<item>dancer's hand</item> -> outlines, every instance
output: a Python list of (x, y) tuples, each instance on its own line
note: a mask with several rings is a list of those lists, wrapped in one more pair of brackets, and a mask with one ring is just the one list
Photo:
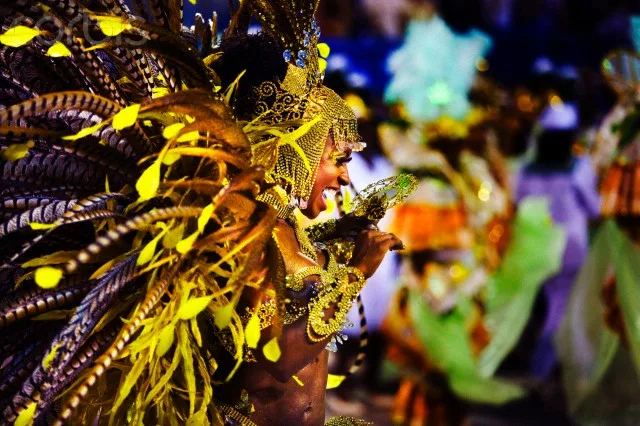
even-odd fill
[(355, 238), (356, 235), (363, 230), (367, 229), (367, 226), (373, 224), (370, 220), (366, 218), (354, 215), (350, 213), (338, 219), (336, 228), (333, 234), (328, 240), (335, 238)]
[(367, 279), (373, 275), (380, 265), (386, 254), (391, 250), (399, 250), (404, 247), (402, 241), (393, 234), (380, 231), (374, 226), (371, 226), (372, 229), (367, 229), (360, 232), (357, 236), (350, 265), (359, 269)]

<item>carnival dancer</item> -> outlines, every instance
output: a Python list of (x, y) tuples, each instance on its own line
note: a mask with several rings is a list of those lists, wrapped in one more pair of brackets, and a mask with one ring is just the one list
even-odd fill
[[(5, 424), (260, 424), (323, 424), (327, 374), (325, 346), (342, 326), (352, 302), (388, 251), (403, 246), (395, 236), (378, 230), (370, 220), (410, 191), (410, 178), (401, 179), (361, 202), (358, 216), (302, 230), (293, 213), (297, 208), (311, 218), (326, 208), (324, 194), (350, 182), (347, 167), (352, 151), (362, 148), (353, 113), (339, 96), (321, 84), (327, 47), (318, 43), (319, 30), (312, 19), (318, 2), (246, 0), (238, 7), (221, 47), (216, 47), (217, 27), (198, 16), (193, 33), (181, 27), (181, 0), (134, 2), (134, 16), (122, 1), (18, 1), (0, 5), (3, 21), (0, 56), (0, 142), (2, 146), (0, 310), (0, 416)], [(263, 24), (263, 33), (252, 37), (245, 33), (252, 15)], [(337, 246), (350, 248), (342, 263), (326, 248)], [(360, 424), (356, 419), (333, 419), (331, 424)]]

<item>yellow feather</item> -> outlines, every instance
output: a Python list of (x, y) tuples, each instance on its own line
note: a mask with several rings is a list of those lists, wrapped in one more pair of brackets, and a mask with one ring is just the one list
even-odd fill
[(329, 374), (328, 376), (326, 389), (333, 389), (338, 387), (343, 382), (346, 377), (347, 376), (341, 375), (337, 375)]
[(248, 348), (256, 348), (258, 344), (260, 337), (261, 332), (260, 327), (260, 321), (258, 315), (254, 314), (249, 320), (245, 328), (245, 338)]
[(23, 158), (28, 154), (30, 148), (34, 147), (34, 141), (30, 141), (24, 144), (14, 144), (10, 145), (3, 151), (1, 155), (3, 159), (13, 162)]
[(117, 410), (125, 399), (129, 394), (147, 365), (147, 358), (143, 356), (140, 356), (135, 363), (127, 375), (124, 381), (120, 387), (119, 386), (117, 397), (111, 409), (114, 414)]
[(176, 248), (176, 249), (180, 254), (184, 254), (188, 252), (192, 247), (199, 234), (198, 230), (188, 237), (184, 239), (177, 243)]
[(204, 310), (209, 304), (213, 298), (213, 296), (208, 296), (202, 297), (191, 298), (185, 303), (180, 307), (177, 313), (177, 317), (182, 320), (189, 320), (194, 318)]
[(156, 161), (144, 171), (136, 183), (136, 189), (139, 194), (139, 201), (145, 201), (154, 197), (156, 194), (160, 181), (160, 162)]
[(193, 356), (189, 339), (186, 323), (180, 323), (178, 328), (179, 338), (179, 346), (182, 354), (183, 368), (183, 373), (186, 383), (187, 393), (189, 396), (190, 409), (189, 410), (189, 415), (193, 415), (195, 411), (196, 393), (196, 383), (195, 372), (193, 362)]
[(43, 256), (39, 258), (33, 259), (29, 261), (22, 264), (22, 268), (26, 268), (35, 267), (58, 264), (62, 264), (67, 262), (72, 259), (77, 255), (77, 251), (59, 251), (48, 255)]
[(211, 218), (211, 216), (214, 210), (214, 208), (213, 204), (208, 204), (203, 210), (201, 214), (198, 219), (198, 229), (201, 234), (203, 232), (205, 227)]
[(170, 93), (168, 88), (164, 87), (154, 87), (152, 90), (152, 98), (155, 99), (166, 96)]
[(199, 132), (197, 131), (191, 131), (180, 136), (177, 140), (177, 142), (188, 142), (197, 141), (199, 138)]
[(58, 42), (54, 43), (47, 51), (47, 55), (54, 58), (63, 57), (67, 57), (72, 55), (71, 51), (62, 43), (58, 41)]
[(166, 127), (163, 131), (163, 137), (168, 140), (171, 139), (175, 138), (180, 131), (181, 130), (185, 127), (185, 123), (175, 123)]
[(98, 25), (101, 30), (106, 36), (113, 37), (117, 36), (123, 32), (123, 31), (131, 29), (132, 25), (125, 20), (119, 17), (115, 16), (100, 16), (94, 15), (93, 18), (98, 21)]
[(20, 412), (13, 426), (29, 426), (33, 424), (33, 417), (35, 413), (37, 406), (37, 402), (31, 402), (24, 410)]
[(184, 235), (185, 226), (184, 223), (180, 223), (178, 226), (170, 230), (166, 234), (163, 239), (163, 246), (167, 249), (171, 249), (175, 248), (177, 244), (181, 241)]
[(57, 223), (52, 223), (46, 224), (48, 223), (43, 223), (31, 222), (33, 223), (29, 223), (30, 228), (34, 230), (45, 230), (52, 229), (57, 227)]
[(39, 30), (31, 28), (24, 26), (17, 26), (7, 30), (7, 31), (0, 36), (0, 44), (2, 44), (11, 47), (20, 47), (30, 42), (32, 39), (41, 34)]
[(165, 355), (171, 347), (173, 345), (175, 333), (175, 324), (170, 324), (163, 328), (158, 339), (158, 344), (156, 349), (156, 353), (157, 357), (161, 357)]
[(137, 262), (138, 266), (146, 264), (151, 261), (156, 251), (157, 244), (160, 239), (163, 235), (163, 232), (152, 240), (143, 248), (138, 257)]
[(111, 42), (106, 42), (104, 43), (100, 43), (83, 49), (84, 52), (87, 52), (96, 50), (100, 50), (105, 49), (111, 47)]
[(295, 382), (300, 386), (304, 386), (304, 383), (295, 375), (292, 376), (292, 377)]
[(113, 124), (114, 129), (119, 130), (132, 126), (136, 121), (138, 117), (139, 112), (141, 105), (139, 104), (135, 104), (127, 107), (119, 111), (113, 118)]
[(231, 322), (232, 317), (234, 310), (234, 304), (231, 302), (221, 308), (215, 309), (215, 314), (214, 321), (216, 326), (221, 330), (229, 326)]
[(272, 362), (276, 362), (280, 359), (281, 355), (281, 351), (276, 337), (273, 337), (268, 343), (264, 345), (263, 349), (263, 353), (266, 359)]
[(327, 67), (327, 61), (323, 58), (319, 58), (318, 61), (318, 68), (321, 73), (325, 71)]
[(172, 165), (173, 164), (181, 158), (181, 154), (174, 153), (170, 151), (166, 153), (162, 159), (162, 164), (168, 165)]
[(48, 369), (53, 361), (58, 350), (61, 345), (59, 341), (52, 347), (50, 352), (44, 357), (42, 361), (42, 365), (44, 369)]
[(202, 338), (200, 330), (198, 326), (197, 320), (194, 318), (190, 320), (190, 325), (192, 333), (193, 336), (199, 348), (200, 347), (202, 346)]
[(319, 43), (317, 46), (317, 47), (319, 54), (322, 58), (326, 58), (329, 56), (330, 52), (330, 48), (328, 44), (326, 43)]
[(63, 139), (73, 141), (83, 138), (92, 134), (96, 132), (106, 125), (108, 123), (105, 121), (93, 125), (95, 126), (84, 128), (74, 135), (64, 136)]
[(62, 270), (48, 266), (38, 268), (35, 272), (35, 278), (36, 284), (42, 288), (46, 289), (50, 289), (56, 287), (62, 278), (63, 274)]

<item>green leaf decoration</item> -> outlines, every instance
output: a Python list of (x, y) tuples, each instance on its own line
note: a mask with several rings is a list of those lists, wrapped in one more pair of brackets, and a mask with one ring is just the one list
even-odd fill
[(517, 343), (529, 319), (537, 294), (545, 280), (552, 276), (560, 269), (562, 256), (566, 242), (565, 232), (558, 226), (553, 225), (551, 221), (547, 201), (541, 198), (532, 198), (524, 199), (519, 207), (512, 229), (512, 239), (500, 267), (493, 275), (488, 284), (487, 310), (485, 318), (492, 336), (490, 343), (482, 352), (478, 364), (480, 375), (484, 377), (491, 377), (504, 359)]

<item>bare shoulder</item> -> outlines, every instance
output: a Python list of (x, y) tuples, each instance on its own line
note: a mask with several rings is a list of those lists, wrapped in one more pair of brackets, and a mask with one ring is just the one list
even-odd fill
[(293, 227), (285, 221), (279, 219), (274, 229), (274, 234), (277, 239), (279, 247), (284, 259), (287, 273), (291, 273), (308, 266), (315, 266), (317, 263), (304, 254), (302, 252)]

